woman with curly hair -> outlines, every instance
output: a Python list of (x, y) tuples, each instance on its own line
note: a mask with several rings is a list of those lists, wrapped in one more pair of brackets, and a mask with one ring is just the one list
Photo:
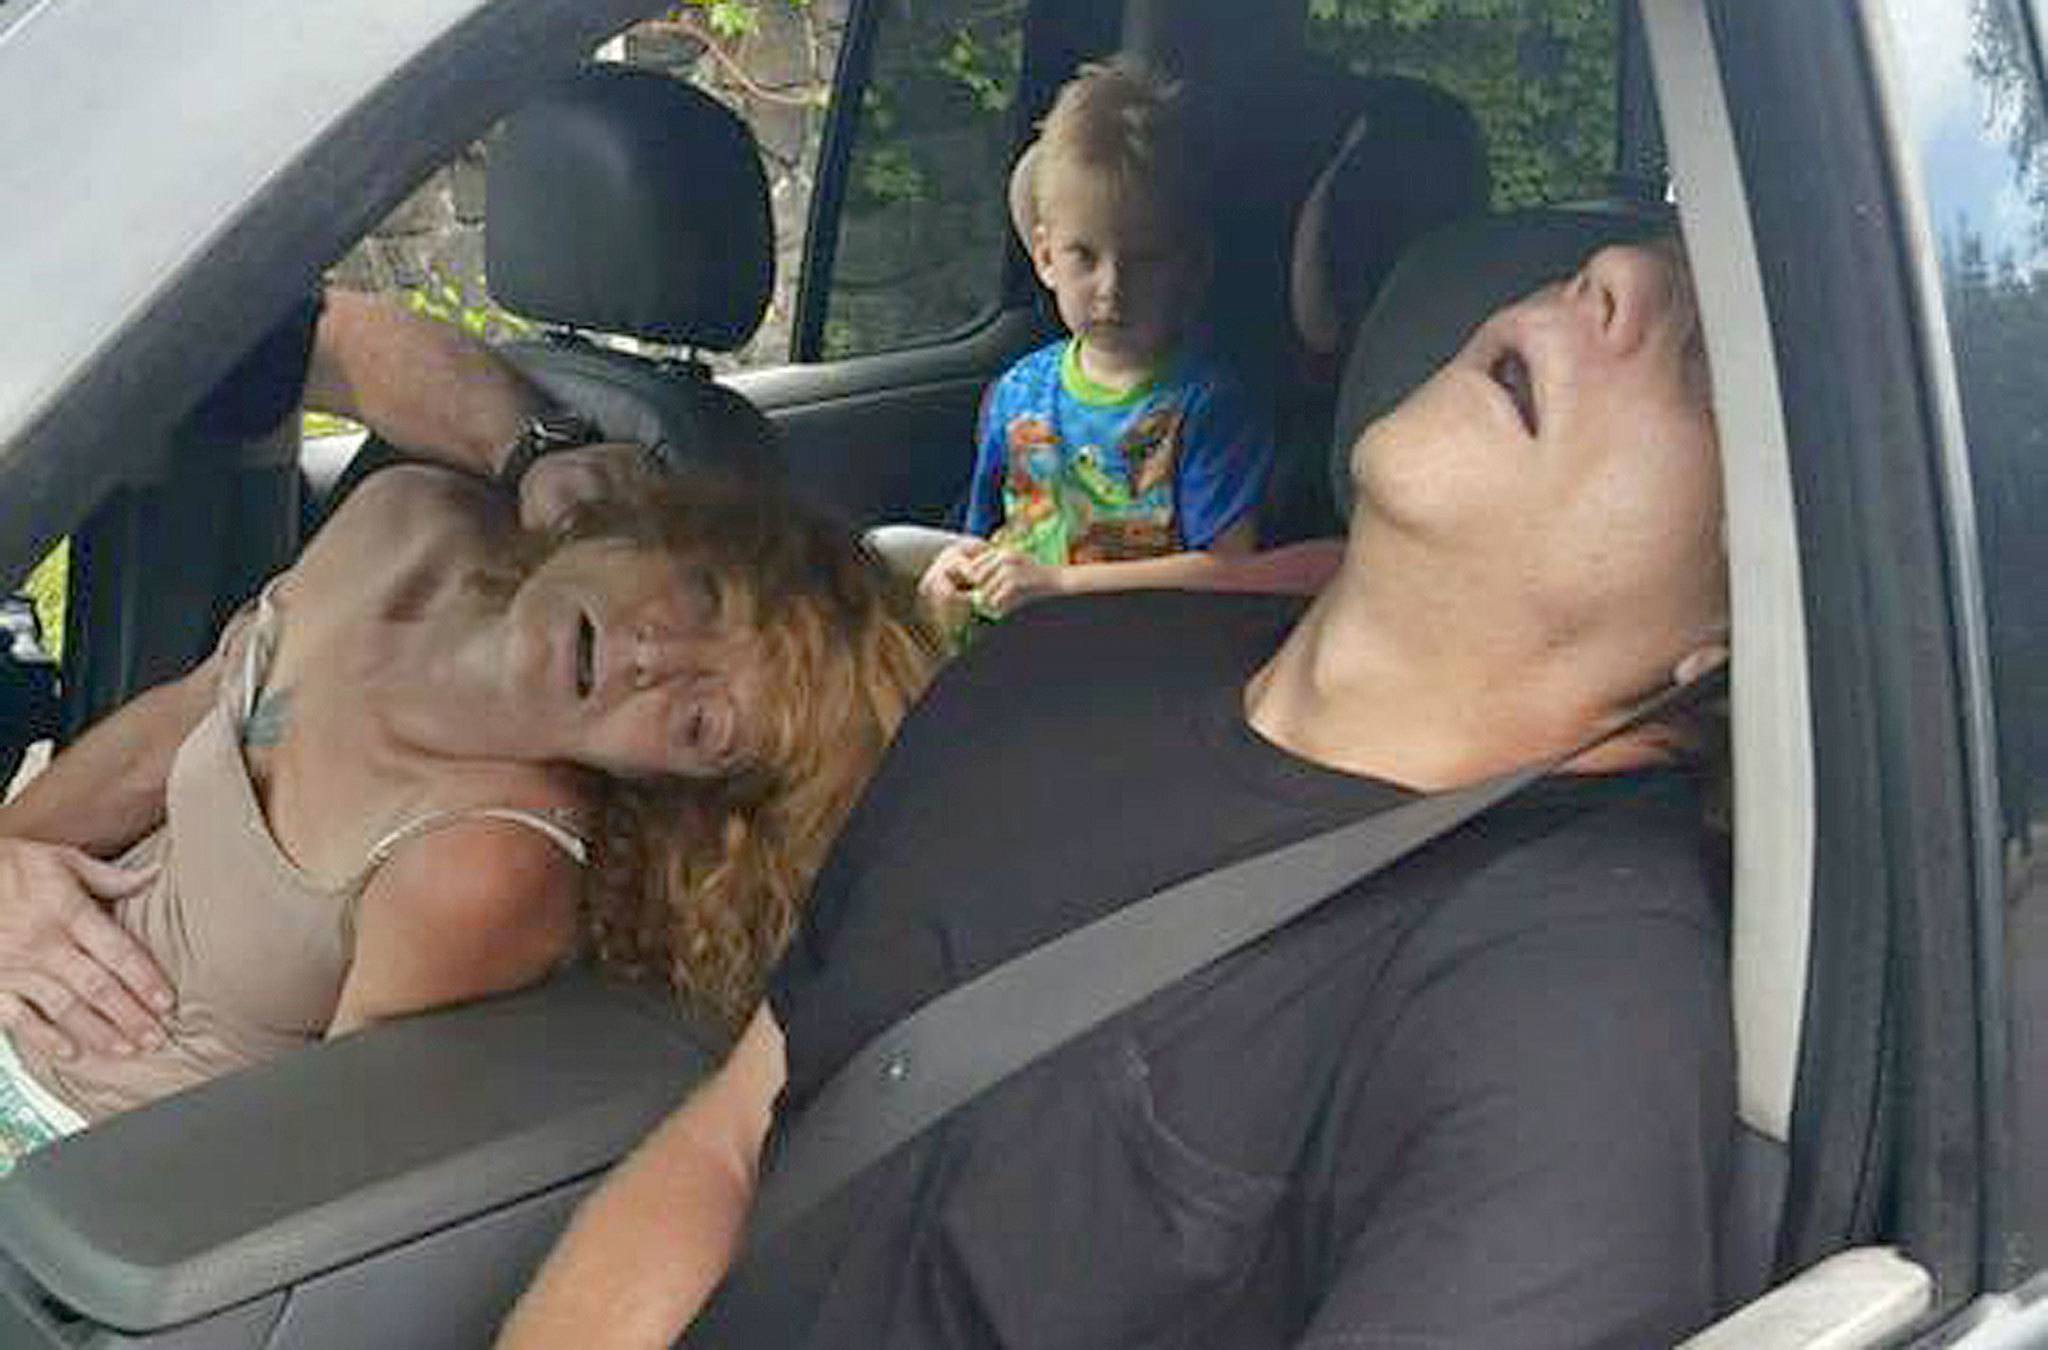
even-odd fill
[[(475, 477), (410, 465), (368, 478), (192, 675), (144, 700), (191, 708), (190, 729), (167, 766), (143, 754), (121, 792), (162, 805), (115, 862), (17, 840), (0, 865), (67, 867), (143, 945), (175, 991), (147, 1034), (66, 1050), (20, 1034), (0, 1040), (0, 1129), (9, 1156), (106, 1116), (328, 1035), (533, 983), (581, 951), (626, 974), (657, 977), (730, 1027), (744, 1021), (826, 847), (930, 668), (932, 648), (885, 575), (845, 534), (770, 487), (708, 474), (644, 478), (631, 493), (577, 507), (546, 533), (523, 529), (507, 496)], [(124, 709), (69, 752), (106, 765), (122, 747)]]

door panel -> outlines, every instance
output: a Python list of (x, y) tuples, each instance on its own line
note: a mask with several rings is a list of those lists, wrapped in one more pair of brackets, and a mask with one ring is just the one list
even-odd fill
[(976, 415), (984, 388), (1005, 366), (1046, 336), (1032, 312), (1012, 309), (966, 340), (942, 346), (810, 366), (797, 365), (735, 375), (728, 382), (755, 402), (781, 430), (794, 479), (805, 493), (865, 526), (894, 520), (946, 524), (965, 490), (973, 459)]

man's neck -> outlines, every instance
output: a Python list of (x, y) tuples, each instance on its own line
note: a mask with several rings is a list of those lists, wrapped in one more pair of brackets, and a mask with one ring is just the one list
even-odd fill
[[(1356, 539), (1337, 575), (1246, 690), (1245, 709), (1251, 726), (1268, 740), (1312, 762), (1430, 792), (1476, 781), (1564, 752), (1618, 717), (1643, 691), (1603, 677), (1598, 663), (1512, 612), (1491, 613), (1471, 603), (1474, 590), (1414, 559), (1363, 558)], [(1571, 761), (1573, 771), (1618, 771), (1664, 758), (1653, 737), (1623, 736)]]

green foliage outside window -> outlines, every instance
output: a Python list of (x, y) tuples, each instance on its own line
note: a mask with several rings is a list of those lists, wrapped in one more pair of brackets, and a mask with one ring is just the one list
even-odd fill
[(1495, 207), (1506, 208), (1602, 195), (1608, 191), (1615, 143), (1617, 12), (1612, 0), (1371, 0), (1310, 0), (1310, 46), (1358, 73), (1397, 74), (1425, 80), (1460, 98), (1477, 117), (1487, 141)]
[[(65, 603), (68, 583), (68, 540), (60, 542), (36, 567), (23, 584), (23, 590), (33, 601), (42, 633), (44, 649), (54, 658), (61, 659), (64, 630)], [(5, 789), (5, 783), (0, 781), (0, 789)]]
[(871, 79), (862, 97), (825, 330), (825, 356), (836, 357), (897, 348), (952, 333), (983, 317), (999, 300), (1004, 248), (1010, 121), (1022, 51), (1023, 0), (969, 0), (937, 5), (894, 0), (882, 9)]

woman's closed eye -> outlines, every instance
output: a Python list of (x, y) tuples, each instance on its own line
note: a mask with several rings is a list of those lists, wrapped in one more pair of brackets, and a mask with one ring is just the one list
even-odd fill
[(738, 755), (737, 714), (729, 699), (715, 695), (697, 694), (682, 700), (675, 716), (671, 738), (677, 752), (689, 762), (722, 766)]

